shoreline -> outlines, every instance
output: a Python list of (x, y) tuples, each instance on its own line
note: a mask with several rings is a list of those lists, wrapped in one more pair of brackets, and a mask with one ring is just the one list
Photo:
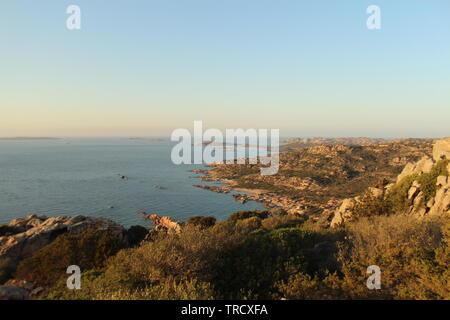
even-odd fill
[[(221, 166), (220, 164), (210, 164), (207, 169), (200, 169), (192, 170), (190, 171), (199, 174), (194, 177), (202, 181), (217, 182), (223, 185), (220, 186), (196, 185), (193, 186), (218, 193), (223, 193), (238, 192), (232, 195), (235, 201), (243, 204), (249, 201), (254, 201), (262, 204), (265, 209), (281, 209), (287, 212), (287, 213), (302, 216), (307, 215), (309, 210), (315, 205), (312, 202), (302, 199), (297, 200), (293, 199), (288, 196), (279, 195), (275, 192), (266, 189), (242, 187), (238, 186), (238, 181), (231, 179), (226, 179), (219, 177), (210, 171)], [(329, 203), (333, 207), (337, 207), (338, 203)], [(327, 213), (325, 210), (320, 213)]]

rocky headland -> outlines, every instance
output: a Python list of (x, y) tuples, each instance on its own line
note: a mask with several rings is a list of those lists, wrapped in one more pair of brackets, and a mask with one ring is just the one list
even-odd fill
[(397, 180), (397, 176), (402, 172), (404, 166), (424, 158), (431, 158), (434, 140), (430, 139), (396, 139), (392, 140), (361, 138), (307, 138), (305, 139), (288, 139), (280, 158), (280, 169), (278, 174), (273, 176), (260, 176), (258, 165), (240, 164), (211, 164), (209, 170), (198, 170), (199, 178), (204, 181), (220, 182), (224, 186), (197, 186), (211, 191), (221, 193), (238, 192), (233, 194), (234, 199), (239, 202), (255, 201), (260, 202), (267, 208), (280, 208), (291, 214), (305, 215), (315, 220), (319, 220), (329, 224), (339, 208), (345, 199), (359, 195), (370, 187), (384, 186)]

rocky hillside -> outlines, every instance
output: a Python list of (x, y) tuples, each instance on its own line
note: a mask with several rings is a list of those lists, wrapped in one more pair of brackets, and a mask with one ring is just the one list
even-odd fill
[[(14, 219), (8, 224), (0, 226), (0, 283), (10, 278), (17, 268), (20, 262), (30, 257), (62, 235), (76, 235), (81, 234), (89, 230), (99, 231), (104, 232), (119, 242), (127, 243), (127, 234), (125, 229), (120, 225), (108, 219), (83, 216), (70, 217), (66, 216), (54, 217), (50, 218), (34, 214), (30, 214), (24, 218)], [(22, 299), (26, 297), (30, 294), (39, 292), (39, 288), (26, 281), (20, 281), (11, 279), (4, 285), (0, 287), (0, 299)]]
[(420, 217), (431, 215), (443, 215), (450, 214), (450, 138), (437, 140), (433, 147), (432, 157), (426, 156), (422, 157), (418, 162), (408, 162), (397, 178), (395, 182), (387, 185), (375, 188), (374, 187), (368, 188), (364, 195), (346, 199), (342, 202), (341, 206), (337, 209), (331, 222), (332, 227), (338, 226), (346, 221), (351, 220), (357, 216), (366, 215), (371, 215), (373, 209), (380, 214), (402, 213)]
[(30, 256), (38, 250), (51, 242), (57, 237), (65, 233), (75, 234), (80, 233), (88, 229), (103, 230), (124, 240), (125, 230), (122, 226), (108, 219), (83, 216), (70, 217), (66, 216), (48, 218), (45, 216), (31, 214), (26, 217), (12, 220), (9, 224), (0, 227), (0, 257), (7, 257), (13, 264)]
[[(414, 162), (425, 156), (432, 156), (432, 143), (427, 139), (407, 139), (395, 142), (375, 143), (368, 145), (344, 145), (340, 144), (316, 145), (305, 147), (282, 153), (280, 157), (280, 169), (277, 175), (271, 176), (261, 176), (257, 165), (217, 165), (207, 172), (203, 180), (209, 180), (225, 182), (227, 186), (221, 188), (227, 193), (230, 189), (240, 190), (244, 189), (253, 191), (251, 195), (243, 194), (234, 197), (239, 201), (244, 202), (248, 200), (260, 201), (268, 207), (279, 207), (291, 213), (321, 216), (324, 210), (334, 210), (344, 198), (357, 196), (370, 186), (393, 182), (404, 166), (409, 162)], [(221, 192), (217, 187), (212, 191)]]
[(312, 138), (290, 138), (283, 140), (284, 145), (282, 145), (280, 149), (283, 151), (290, 151), (307, 147), (323, 145), (328, 145), (367, 146), (377, 144), (386, 144), (397, 143), (412, 144), (431, 143), (435, 140), (431, 139), (424, 139), (404, 138), (390, 139), (390, 140), (378, 138), (355, 137), (341, 138), (334, 138), (314, 137)]

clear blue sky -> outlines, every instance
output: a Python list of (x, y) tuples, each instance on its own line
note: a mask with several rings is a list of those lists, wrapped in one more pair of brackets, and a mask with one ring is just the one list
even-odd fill
[[(0, 136), (34, 135), (73, 136), (121, 136), (169, 134), (175, 128), (192, 128), (193, 120), (203, 120), (207, 127), (228, 128), (280, 128), (282, 136), (450, 136), (450, 0), (316, 0), (312, 1), (290, 0), (70, 0), (2, 0), (0, 6)], [(82, 13), (82, 29), (77, 31), (66, 30), (66, 7), (71, 4), (79, 5)], [(366, 8), (372, 4), (380, 5), (382, 15), (382, 30), (368, 30)]]

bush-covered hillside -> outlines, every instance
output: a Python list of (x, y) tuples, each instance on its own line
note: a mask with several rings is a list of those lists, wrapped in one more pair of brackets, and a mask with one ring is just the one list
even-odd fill
[[(204, 219), (209, 223), (190, 223), (185, 225), (179, 234), (162, 232), (139, 245), (117, 251), (117, 246), (102, 235), (86, 233), (78, 237), (62, 237), (21, 263), (16, 274), (16, 278), (23, 278), (38, 282), (46, 288), (39, 298), (50, 299), (347, 299), (450, 299), (450, 272), (448, 268), (450, 257), (450, 222), (448, 218), (427, 219), (418, 221), (402, 215), (378, 216), (356, 220), (337, 230), (321, 228), (317, 223), (277, 210), (234, 213), (227, 221), (214, 223), (209, 219)], [(82, 290), (67, 290), (65, 269), (58, 267), (58, 261), (68, 253), (69, 248), (75, 250), (92, 248), (60, 263), (77, 263), (72, 258), (78, 257), (83, 261)], [(382, 290), (368, 290), (366, 286), (367, 267), (374, 264), (380, 266), (382, 273)], [(52, 275), (42, 278), (41, 274), (48, 267)], [(55, 266), (49, 267), (49, 262), (54, 262)], [(195, 222), (203, 221), (196, 217)]]

